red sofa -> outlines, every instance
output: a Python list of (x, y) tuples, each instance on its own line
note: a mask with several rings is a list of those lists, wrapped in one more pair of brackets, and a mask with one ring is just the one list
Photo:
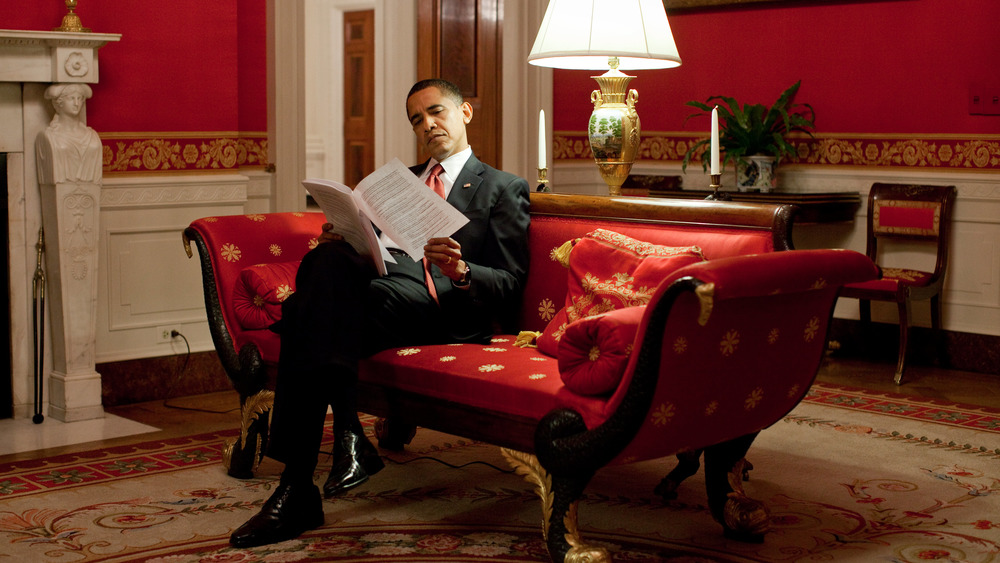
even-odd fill
[[(544, 532), (554, 562), (590, 550), (576, 531), (576, 503), (590, 479), (601, 467), (679, 454), (694, 455), (704, 450), (709, 507), (728, 535), (757, 541), (766, 529), (766, 510), (743, 495), (735, 475), (745, 470), (741, 460), (758, 432), (780, 419), (801, 400), (813, 380), (824, 351), (826, 331), (839, 288), (844, 284), (876, 278), (879, 270), (863, 254), (844, 250), (791, 250), (792, 206), (545, 194), (531, 194), (531, 263), (520, 311), (520, 330), (541, 332), (566, 301), (568, 273), (551, 255), (564, 243), (600, 228), (659, 245), (698, 246), (705, 258), (667, 274), (657, 283), (645, 308), (626, 312), (632, 318), (599, 330), (593, 318), (594, 350), (620, 336), (624, 326), (633, 353), (616, 359), (623, 366), (617, 383), (609, 393), (584, 395), (570, 390), (561, 377), (560, 360), (531, 347), (516, 346), (518, 334), (496, 335), (492, 343), (411, 347), (384, 351), (361, 362), (359, 409), (387, 420), (376, 432), (381, 447), (401, 447), (412, 427), (427, 427), (502, 446), (506, 457), (539, 489), (544, 511)], [(251, 477), (265, 445), (279, 339), (265, 327), (280, 313), (280, 296), (294, 290), (294, 273), (298, 260), (315, 242), (323, 217), (315, 212), (200, 218), (183, 232), (189, 257), (191, 241), (199, 250), (210, 326), (219, 356), (243, 401), (242, 438), (227, 446), (227, 468), (233, 476)], [(659, 487), (668, 495), (677, 482)]]

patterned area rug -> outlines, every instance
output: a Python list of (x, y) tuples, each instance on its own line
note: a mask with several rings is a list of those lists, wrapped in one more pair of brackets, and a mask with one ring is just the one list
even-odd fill
[[(242, 481), (227, 477), (220, 464), (222, 442), (233, 434), (208, 434), (0, 466), (0, 562), (292, 562), (296, 561), (479, 562), (547, 561), (540, 530), (541, 507), (530, 485), (509, 471), (496, 447), (422, 429), (406, 452), (389, 453), (387, 468), (366, 484), (325, 505), (326, 525), (295, 540), (257, 549), (230, 549), (227, 535), (256, 511), (275, 485), (279, 465), (265, 461), (255, 479)], [(707, 512), (701, 473), (684, 482), (675, 501), (664, 501), (652, 494), (653, 487), (675, 464), (671, 459), (605, 469), (593, 480), (579, 508), (584, 539), (608, 546), (616, 561), (722, 562), (854, 561), (859, 562), (996, 561), (1000, 556), (1000, 411), (918, 400), (842, 387), (816, 385), (803, 403), (779, 423), (761, 433), (748, 456), (755, 468), (745, 486), (749, 495), (766, 503), (772, 513), (771, 531), (761, 545), (727, 541)], [(324, 455), (316, 478), (321, 484), (330, 462)]]

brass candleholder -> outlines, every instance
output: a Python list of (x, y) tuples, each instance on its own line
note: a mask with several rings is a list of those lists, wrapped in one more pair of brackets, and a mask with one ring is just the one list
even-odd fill
[(710, 174), (711, 181), (710, 188), (714, 191), (705, 198), (706, 200), (723, 201), (732, 201), (732, 196), (727, 193), (719, 191), (721, 187), (721, 174)]
[(54, 31), (67, 32), (91, 32), (91, 29), (83, 27), (80, 18), (74, 11), (76, 9), (78, 1), (76, 0), (65, 0), (65, 4), (69, 13), (64, 15), (61, 26), (53, 29)]
[(538, 185), (535, 192), (545, 192), (547, 193), (552, 191), (548, 184), (549, 184), (549, 180), (547, 178), (547, 168), (537, 168), (538, 178)]

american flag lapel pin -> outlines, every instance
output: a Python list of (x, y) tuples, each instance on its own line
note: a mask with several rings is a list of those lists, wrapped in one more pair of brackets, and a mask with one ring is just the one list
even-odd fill
[(471, 183), (466, 183), (463, 185), (463, 189), (471, 187)]

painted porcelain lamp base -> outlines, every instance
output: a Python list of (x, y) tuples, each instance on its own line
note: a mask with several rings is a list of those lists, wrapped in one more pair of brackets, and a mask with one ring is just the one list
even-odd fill
[(637, 90), (628, 90), (628, 83), (634, 78), (617, 70), (617, 58), (608, 62), (613, 67), (603, 75), (594, 77), (601, 88), (591, 93), (591, 101), (595, 104), (588, 127), (590, 145), (601, 175), (608, 187), (610, 196), (621, 195), (621, 186), (627, 178), (638, 153), (640, 141), (640, 122), (635, 107), (638, 96)]

